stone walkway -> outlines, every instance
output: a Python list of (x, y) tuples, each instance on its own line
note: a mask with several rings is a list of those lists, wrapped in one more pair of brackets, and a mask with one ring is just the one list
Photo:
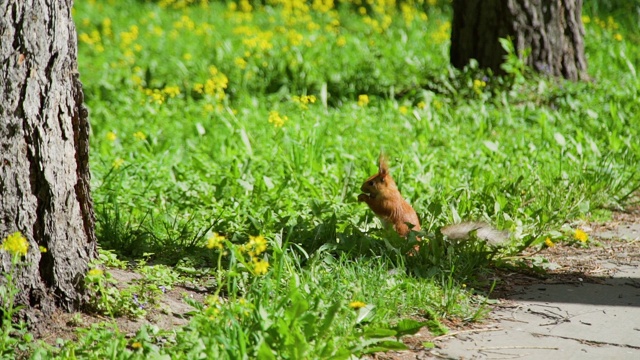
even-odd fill
[(481, 359), (640, 359), (640, 224), (635, 216), (591, 228), (591, 238), (599, 241), (601, 246), (592, 245), (593, 249), (582, 255), (573, 254), (557, 258), (559, 263), (572, 260), (572, 255), (581, 260), (572, 263), (576, 268), (589, 263), (589, 271), (579, 271), (585, 274), (584, 279), (573, 273), (567, 284), (552, 277), (517, 288), (515, 293), (495, 307), (486, 326), (448, 337), (436, 343), (436, 348), (424, 353), (422, 358)]
[(440, 348), (432, 350), (431, 354), (439, 357), (461, 359), (640, 359), (640, 271), (637, 265), (621, 267), (612, 279), (607, 279), (601, 284), (544, 284), (528, 286), (519, 294), (493, 311), (492, 317), (496, 322), (477, 332), (462, 333), (440, 343)]

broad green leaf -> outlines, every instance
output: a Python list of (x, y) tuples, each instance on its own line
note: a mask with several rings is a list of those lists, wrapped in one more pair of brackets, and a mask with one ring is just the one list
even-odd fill
[(257, 358), (259, 360), (275, 360), (276, 358), (271, 348), (267, 345), (266, 341), (262, 341), (258, 349)]
[(411, 335), (416, 333), (423, 327), (427, 325), (427, 322), (421, 322), (411, 319), (402, 319), (397, 325), (393, 327), (397, 332), (398, 337), (405, 335)]
[(395, 351), (402, 350), (406, 350), (410, 349), (403, 343), (398, 341), (389, 340), (385, 340), (387, 341), (382, 341), (372, 346), (365, 349), (364, 353), (369, 353), (384, 352), (393, 350)]
[(364, 331), (363, 336), (366, 338), (383, 338), (395, 336), (397, 335), (397, 331), (393, 329), (385, 328), (368, 328)]
[(371, 304), (369, 304), (359, 309), (358, 310), (356, 321), (357, 324), (366, 322), (371, 321), (375, 314), (375, 306)]
[(318, 329), (318, 333), (322, 336), (326, 334), (333, 323), (336, 315), (341, 307), (342, 303), (339, 301), (337, 301), (332, 304), (324, 315), (322, 323)]

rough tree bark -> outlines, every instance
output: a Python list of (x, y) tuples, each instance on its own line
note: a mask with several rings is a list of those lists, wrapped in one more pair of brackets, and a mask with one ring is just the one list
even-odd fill
[(587, 79), (587, 66), (584, 50), (584, 29), (581, 19), (582, 0), (454, 0), (450, 55), (451, 64), (459, 69), (468, 64), (470, 59), (476, 59), (482, 68), (489, 68), (498, 73), (502, 72), (500, 68), (506, 53), (497, 39), (511, 37), (519, 56), (527, 47), (532, 51), (526, 61), (527, 65), (540, 72), (573, 80)]
[[(1, 0), (0, 5), (0, 159), (0, 241), (13, 232), (20, 231), (29, 241), (29, 250), (17, 275), (20, 291), (16, 301), (27, 306), (26, 315), (31, 322), (38, 322), (41, 316), (47, 316), (57, 307), (67, 310), (77, 309), (82, 301), (82, 282), (90, 260), (95, 256), (96, 244), (94, 229), (95, 218), (90, 194), (88, 110), (83, 106), (83, 93), (77, 70), (77, 46), (76, 33), (71, 14), (72, 0)], [(4, 275), (11, 267), (9, 254), (0, 251), (0, 282), (6, 281)], [(48, 251), (41, 253), (38, 246), (44, 246)]]

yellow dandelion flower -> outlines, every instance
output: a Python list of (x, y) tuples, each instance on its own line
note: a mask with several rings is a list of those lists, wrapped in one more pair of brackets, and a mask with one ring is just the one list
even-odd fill
[(547, 247), (551, 247), (550, 248), (555, 246), (555, 243), (548, 237), (547, 237), (544, 242)]
[(206, 315), (208, 315), (208, 319), (211, 320), (215, 320), (218, 315), (220, 314), (220, 310), (218, 308), (210, 307), (206, 309)]
[(614, 39), (618, 41), (622, 41), (623, 40), (623, 36), (619, 33), (617, 33), (614, 35)]
[(405, 3), (402, 3), (401, 6), (402, 15), (406, 24), (410, 26), (414, 20), (415, 16), (415, 12), (413, 7)]
[(341, 36), (337, 38), (336, 43), (338, 47), (344, 47), (346, 45), (347, 41), (345, 37), (343, 36)]
[(219, 296), (215, 295), (207, 295), (204, 300), (204, 304), (208, 306), (213, 306), (218, 304), (221, 303)]
[(23, 256), (27, 254), (28, 246), (28, 242), (26, 238), (19, 232), (15, 232), (6, 237), (1, 247), (4, 250), (13, 255), (19, 255)]
[(269, 263), (266, 261), (262, 260), (254, 259), (254, 266), (253, 270), (256, 275), (264, 275), (268, 271)]
[(204, 106), (204, 110), (207, 112), (211, 112), (215, 111), (215, 108), (213, 104), (205, 104)]
[(190, 53), (187, 53), (183, 54), (183, 59), (187, 61), (191, 60), (192, 58), (192, 54)]
[(131, 63), (133, 63), (135, 59), (135, 53), (131, 50), (125, 50), (123, 54), (127, 59)]
[(135, 132), (133, 135), (134, 139), (135, 138), (142, 141), (146, 140), (146, 136), (143, 132), (139, 131)]
[(139, 29), (137, 25), (133, 25), (130, 27), (130, 31), (120, 33), (121, 43), (120, 43), (122, 48), (126, 48), (130, 46), (138, 37), (139, 33)]
[(267, 240), (261, 235), (257, 235), (259, 236), (250, 236), (250, 240), (248, 244), (248, 246), (252, 248), (255, 255), (258, 255), (267, 250)]
[(214, 233), (212, 237), (209, 238), (207, 242), (206, 247), (210, 249), (216, 248), (219, 249), (223, 249), (225, 237), (216, 233)]
[(241, 0), (239, 1), (240, 9), (243, 12), (250, 12), (253, 10), (253, 6), (250, 4), (249, 0)]
[(450, 35), (451, 23), (448, 21), (444, 21), (446, 22), (441, 23), (436, 32), (432, 33), (431, 37), (435, 42), (439, 44), (444, 42), (450, 39)]
[(145, 89), (144, 93), (148, 96), (149, 96), (151, 102), (154, 102), (159, 105), (163, 103), (165, 99), (165, 97), (163, 93), (158, 89)]
[(180, 90), (178, 86), (166, 86), (163, 90), (164, 93), (170, 97), (173, 98), (180, 94)]
[(81, 42), (91, 45), (93, 44), (93, 41), (91, 37), (86, 33), (82, 33), (78, 36), (78, 40)]
[(292, 99), (293, 102), (298, 103), (303, 110), (307, 110), (308, 108), (308, 104), (312, 104), (316, 102), (317, 99), (315, 95), (303, 95), (301, 96), (293, 96)]
[(486, 88), (486, 82), (478, 79), (475, 79), (473, 82), (473, 89), (478, 95), (482, 94), (482, 90), (485, 86)]
[(289, 42), (292, 46), (299, 46), (304, 39), (304, 36), (294, 30), (289, 30), (291, 31), (287, 32), (286, 37)]
[(580, 229), (576, 229), (574, 234), (574, 238), (584, 243), (585, 242), (587, 241), (589, 236), (588, 235), (587, 233)]
[(153, 35), (158, 36), (162, 36), (164, 32), (163, 28), (159, 26), (153, 26), (152, 33)]
[(408, 107), (406, 106), (400, 106), (398, 110), (399, 110), (399, 111), (402, 115), (406, 115), (408, 112)]
[(478, 79), (475, 79), (473, 82), (473, 87), (476, 88), (482, 88), (486, 86), (486, 82)]
[(47, 248), (43, 246), (39, 246), (39, 249), (41, 253), (45, 253), (47, 252)]
[(131, 347), (134, 349), (140, 349), (142, 348), (142, 344), (139, 342), (136, 342), (132, 343)]
[(234, 61), (235, 65), (240, 69), (245, 69), (247, 65), (247, 61), (244, 59), (240, 57), (237, 57)]
[(358, 98), (358, 106), (363, 107), (367, 105), (370, 101), (368, 95), (364, 94), (360, 94)]
[(112, 163), (112, 167), (115, 169), (117, 169), (121, 167), (125, 162), (122, 158), (116, 158)]
[(112, 142), (116, 140), (117, 138), (117, 134), (112, 131), (108, 131), (106, 135), (107, 140), (111, 141)]
[(141, 86), (143, 82), (143, 78), (137, 75), (132, 75), (131, 80), (135, 86)]
[(353, 301), (349, 303), (349, 307), (356, 310), (366, 306), (366, 303), (365, 303), (361, 301)]
[(272, 124), (276, 127), (282, 127), (288, 119), (288, 118), (289, 117), (280, 115), (277, 111), (271, 111), (269, 115), (268, 122)]
[(584, 16), (583, 14), (582, 19), (583, 24), (587, 24), (591, 22), (591, 20), (589, 16), (585, 15)]
[(102, 276), (104, 272), (102, 271), (104, 270), (99, 269), (95, 268), (97, 269), (91, 269), (88, 273), (89, 276)]

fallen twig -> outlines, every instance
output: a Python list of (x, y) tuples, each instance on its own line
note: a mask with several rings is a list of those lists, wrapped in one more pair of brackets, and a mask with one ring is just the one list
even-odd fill
[(438, 336), (434, 338), (433, 337), (433, 341), (444, 339), (444, 338), (449, 337), (455, 336), (460, 334), (471, 333), (476, 333), (494, 331), (498, 331), (503, 329), (501, 328), (490, 328), (486, 329), (476, 329), (464, 330), (458, 331), (443, 335)]
[(494, 350), (498, 350), (517, 349), (532, 349), (553, 350), (559, 350), (559, 347), (555, 347), (535, 346), (499, 346), (495, 347), (487, 347), (471, 349), (474, 350), (481, 351)]
[(573, 340), (582, 343), (592, 345), (606, 345), (619, 347), (636, 349), (640, 349), (640, 346), (633, 345), (629, 344), (622, 344), (603, 341), (591, 340), (559, 335), (546, 334), (538, 333), (530, 333), (534, 336), (543, 337), (554, 337), (564, 339)]

